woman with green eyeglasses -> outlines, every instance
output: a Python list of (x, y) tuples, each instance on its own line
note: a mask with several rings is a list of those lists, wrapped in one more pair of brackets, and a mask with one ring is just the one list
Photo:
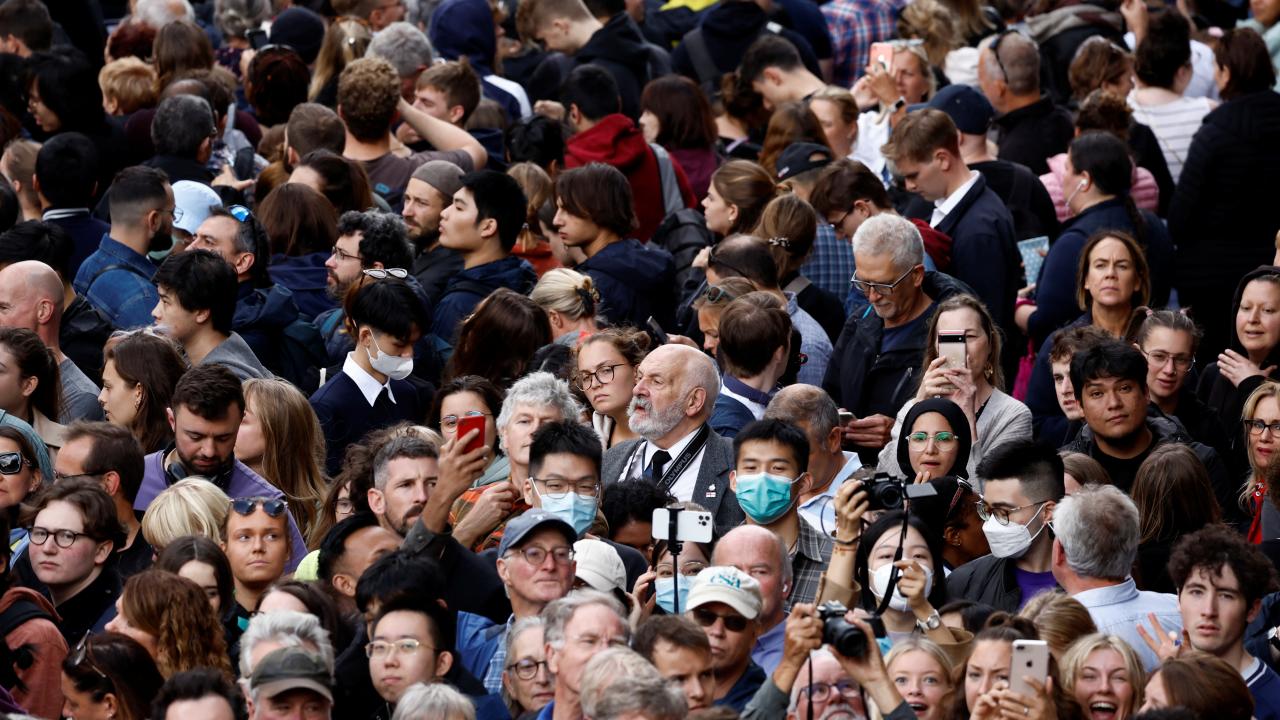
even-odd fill
[(903, 420), (904, 431), (897, 442), (898, 464), (903, 470), (910, 469), (906, 476), (927, 480), (955, 474), (967, 477), (966, 465), (969, 458), (972, 442), (968, 419), (957, 404), (945, 398), (931, 398), (914, 404)]

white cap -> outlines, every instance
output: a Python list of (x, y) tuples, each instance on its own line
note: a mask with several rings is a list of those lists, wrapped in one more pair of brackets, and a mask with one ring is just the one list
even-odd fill
[(712, 566), (704, 569), (698, 573), (688, 595), (687, 609), (691, 610), (700, 606), (716, 602), (726, 604), (747, 619), (754, 619), (759, 615), (762, 605), (762, 591), (758, 581), (735, 567), (729, 566)]
[(210, 215), (209, 207), (222, 207), (221, 197), (207, 185), (198, 182), (183, 180), (172, 184), (176, 208), (181, 211), (181, 217), (175, 220), (174, 226), (190, 234), (194, 235), (198, 228)]
[(574, 547), (576, 566), (576, 576), (588, 584), (592, 589), (607, 593), (616, 589), (626, 591), (626, 572), (625, 567), (616, 549), (601, 540), (591, 539), (583, 539), (575, 542)]

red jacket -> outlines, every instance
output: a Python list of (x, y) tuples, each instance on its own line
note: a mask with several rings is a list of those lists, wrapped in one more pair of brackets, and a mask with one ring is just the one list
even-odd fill
[[(621, 114), (611, 114), (604, 117), (592, 128), (572, 136), (566, 145), (565, 168), (576, 168), (595, 162), (606, 163), (619, 169), (627, 178), (631, 186), (638, 223), (634, 237), (645, 243), (650, 239), (666, 215), (658, 161), (639, 128), (627, 117)], [(695, 200), (682, 170), (673, 157), (672, 161), (680, 186), (680, 191), (686, 207), (693, 207)]]

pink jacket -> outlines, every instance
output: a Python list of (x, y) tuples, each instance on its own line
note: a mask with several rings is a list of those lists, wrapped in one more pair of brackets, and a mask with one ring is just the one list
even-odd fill
[[(1067, 208), (1062, 183), (1062, 176), (1065, 171), (1067, 152), (1050, 157), (1047, 161), (1050, 172), (1040, 176), (1040, 180), (1047, 190), (1054, 203), (1058, 221), (1063, 223), (1072, 216)], [(1157, 212), (1159, 200), (1159, 189), (1151, 172), (1144, 168), (1135, 165), (1132, 177), (1131, 197), (1139, 209)]]

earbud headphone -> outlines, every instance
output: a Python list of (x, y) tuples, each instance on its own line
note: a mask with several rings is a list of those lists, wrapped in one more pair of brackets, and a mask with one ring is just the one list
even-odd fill
[(1083, 180), (1082, 180), (1078, 183), (1077, 190), (1077, 191), (1085, 189), (1087, 182)]

